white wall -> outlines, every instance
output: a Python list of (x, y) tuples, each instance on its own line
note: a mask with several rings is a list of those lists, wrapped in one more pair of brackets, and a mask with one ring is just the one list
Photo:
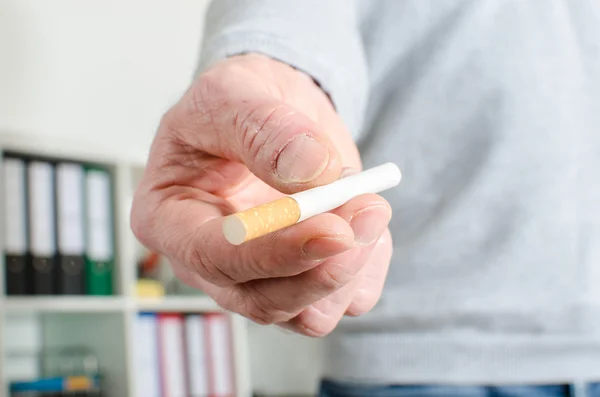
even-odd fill
[(206, 0), (108, 0), (98, 1), (58, 0), (1, 0), (0, 5), (0, 131), (4, 132), (54, 136), (62, 138), (92, 139), (104, 147), (108, 143), (118, 149), (125, 148), (140, 156), (144, 155), (155, 131), (158, 120), (166, 108), (176, 100), (189, 83), (197, 57)]
[[(187, 87), (194, 70), (199, 48), (206, 0), (107, 0), (99, 1), (63, 0), (0, 0), (0, 133), (42, 135), (65, 140), (91, 140), (90, 149), (126, 151), (134, 158), (144, 159), (160, 117)], [(321, 341), (289, 335), (273, 328), (251, 326), (249, 331), (253, 383), (258, 391), (269, 393), (309, 393), (314, 391), (320, 369), (319, 353)]]

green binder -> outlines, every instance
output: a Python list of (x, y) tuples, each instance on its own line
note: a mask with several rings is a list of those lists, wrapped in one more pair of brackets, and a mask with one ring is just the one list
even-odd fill
[(86, 217), (87, 239), (85, 260), (86, 264), (86, 287), (88, 295), (113, 295), (113, 272), (115, 259), (114, 248), (114, 236), (112, 178), (109, 171), (100, 167), (93, 167), (87, 166), (86, 171)]

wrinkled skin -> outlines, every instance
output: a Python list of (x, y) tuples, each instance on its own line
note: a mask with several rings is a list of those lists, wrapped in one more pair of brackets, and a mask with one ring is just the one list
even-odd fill
[[(275, 324), (305, 335), (322, 336), (332, 332), (344, 315), (357, 316), (370, 311), (380, 297), (392, 253), (392, 242), (387, 226), (391, 216), (390, 205), (378, 195), (370, 194), (358, 197), (329, 213), (321, 214), (288, 228), (238, 246), (228, 244), (221, 233), (222, 216), (266, 202), (283, 195), (332, 182), (344, 174), (360, 171), (361, 163), (357, 148), (327, 96), (309, 76), (282, 63), (260, 55), (252, 54), (229, 58), (199, 76), (182, 97), (163, 117), (152, 145), (146, 170), (135, 194), (131, 215), (131, 224), (136, 237), (146, 246), (168, 257), (177, 277), (184, 282), (205, 292), (224, 308), (242, 315), (260, 324)], [(292, 142), (298, 136), (305, 137)]]

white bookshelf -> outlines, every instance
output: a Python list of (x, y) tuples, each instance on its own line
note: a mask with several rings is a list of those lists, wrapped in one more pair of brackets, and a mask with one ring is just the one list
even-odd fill
[[(6, 297), (4, 291), (4, 255), (0, 256), (0, 328), (0, 396), (9, 395), (5, 369), (10, 365), (5, 348), (10, 342), (4, 332), (6, 325), (18, 316), (31, 315), (40, 326), (40, 340), (43, 345), (54, 347), (68, 346), (73, 343), (91, 348), (98, 356), (107, 387), (105, 394), (114, 397), (136, 397), (135, 380), (136, 371), (133, 351), (135, 339), (134, 324), (138, 312), (168, 312), (197, 313), (223, 311), (210, 298), (202, 295), (168, 295), (163, 298), (139, 299), (135, 296), (135, 266), (140, 246), (130, 229), (129, 220), (130, 203), (138, 178), (146, 160), (143, 155), (133, 155), (125, 148), (120, 148), (82, 141), (77, 142), (71, 139), (62, 141), (47, 137), (21, 134), (0, 134), (0, 156), (6, 151), (11, 151), (86, 162), (94, 162), (108, 165), (114, 171), (115, 185), (116, 259), (114, 273), (114, 295), (105, 297), (90, 296)], [(231, 318), (237, 397), (250, 397), (251, 393), (246, 320), (237, 315), (229, 314)]]
[(8, 314), (13, 313), (29, 312), (42, 313), (104, 313), (124, 311), (127, 305), (125, 299), (121, 297), (67, 297), (52, 297), (29, 298), (15, 297), (4, 297), (1, 305), (3, 312)]

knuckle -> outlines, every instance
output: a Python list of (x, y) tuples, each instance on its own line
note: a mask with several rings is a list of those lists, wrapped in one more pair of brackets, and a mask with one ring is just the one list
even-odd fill
[(226, 286), (235, 284), (235, 280), (229, 275), (222, 271), (220, 266), (211, 260), (203, 248), (203, 245), (199, 239), (191, 238), (189, 246), (185, 251), (184, 258), (186, 265), (191, 267), (201, 278), (210, 283), (217, 286)]
[(236, 313), (241, 314), (243, 306), (242, 306), (244, 299), (235, 288), (230, 289), (224, 289), (219, 293), (215, 294), (211, 297), (216, 304), (220, 307), (227, 311)]
[[(286, 276), (290, 275), (289, 269), (295, 267), (288, 250), (282, 247), (277, 247), (271, 244), (266, 244), (268, 254), (264, 255), (263, 251), (251, 246), (243, 247), (239, 255), (239, 262), (244, 264), (243, 268), (251, 273), (254, 278), (266, 278)], [(239, 275), (241, 281), (248, 281), (244, 275)]]
[(380, 293), (366, 290), (357, 290), (354, 295), (353, 300), (346, 311), (346, 315), (350, 317), (358, 317), (363, 315), (367, 313), (373, 309), (379, 300)]
[(330, 334), (336, 327), (339, 321), (330, 314), (321, 312), (312, 306), (302, 312), (296, 319), (296, 327), (300, 333), (310, 337), (321, 338)]
[(214, 267), (212, 263), (207, 263), (208, 261), (203, 254), (201, 250), (197, 245), (198, 244), (191, 243), (189, 248), (186, 250), (185, 259), (185, 264), (189, 266), (195, 270), (197, 274), (205, 280), (211, 283), (215, 282), (217, 278), (214, 272)]
[(316, 273), (316, 281), (324, 290), (331, 292), (337, 291), (353, 279), (354, 275), (348, 272), (342, 264), (333, 263), (335, 264), (325, 264), (315, 269)]
[(134, 235), (142, 244), (146, 245), (146, 239), (144, 223), (143, 217), (139, 216), (139, 212), (138, 205), (134, 203), (130, 215), (130, 226), (132, 231)]
[(152, 246), (151, 239), (151, 232), (153, 225), (152, 217), (149, 213), (147, 205), (140, 202), (138, 198), (134, 198), (130, 213), (130, 227), (137, 240), (145, 246)]
[(263, 325), (267, 325), (285, 321), (293, 316), (278, 305), (275, 301), (263, 294), (258, 289), (254, 288), (252, 289), (247, 289), (246, 294), (247, 299), (245, 301), (246, 308), (245, 312), (247, 317), (253, 321)]
[(249, 319), (254, 322), (261, 325), (269, 325), (275, 322), (270, 318), (269, 314), (262, 310), (261, 307), (253, 302), (248, 304), (244, 315)]
[[(248, 247), (243, 247), (240, 253), (240, 263), (245, 263), (244, 267), (250, 272), (255, 275), (256, 278), (268, 277), (265, 264), (268, 260), (268, 257), (261, 257), (257, 255), (255, 251), (250, 248), (246, 249)], [(244, 277), (241, 281), (248, 281)]]

